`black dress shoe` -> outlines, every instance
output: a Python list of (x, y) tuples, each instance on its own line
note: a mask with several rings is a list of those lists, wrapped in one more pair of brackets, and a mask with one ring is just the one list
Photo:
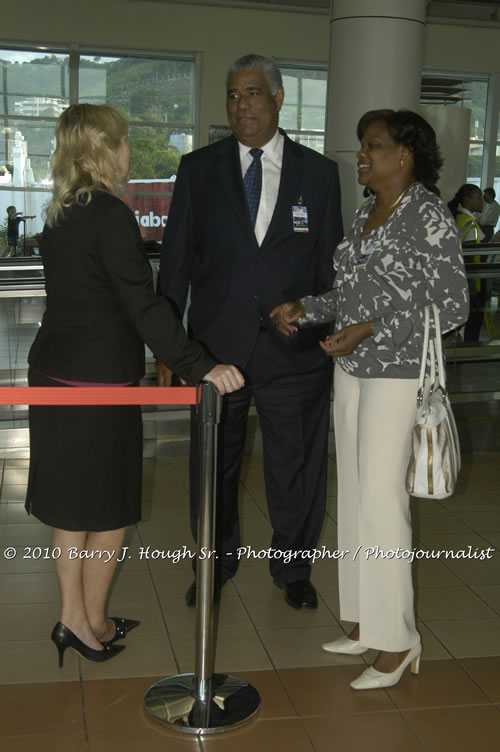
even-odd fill
[(125, 638), (128, 632), (132, 631), (135, 628), (140, 625), (140, 621), (136, 620), (128, 619), (120, 617), (108, 617), (113, 621), (115, 625), (115, 632), (114, 636), (102, 644), (111, 644), (117, 640)]
[[(187, 607), (194, 607), (196, 604), (196, 600), (197, 582), (195, 578), (186, 591), (185, 599)], [(221, 589), (221, 585), (217, 580), (214, 584), (214, 603), (218, 603), (220, 601)]]
[(281, 589), (285, 590), (285, 601), (292, 607), (296, 609), (316, 609), (318, 606), (318, 601), (316, 591), (310, 580), (300, 580), (289, 583), (285, 583), (276, 577), (273, 582)]
[(63, 667), (63, 659), (65, 650), (70, 647), (86, 659), (97, 662), (101, 662), (109, 660), (125, 649), (125, 646), (117, 646), (106, 643), (102, 643), (104, 649), (100, 650), (91, 648), (81, 641), (70, 629), (60, 622), (58, 622), (52, 631), (51, 638), (58, 649), (59, 657), (59, 667)]

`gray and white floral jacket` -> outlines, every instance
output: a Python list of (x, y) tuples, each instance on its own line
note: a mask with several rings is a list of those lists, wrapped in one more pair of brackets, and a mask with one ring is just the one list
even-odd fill
[(382, 226), (362, 236), (362, 231), (375, 199), (370, 200), (358, 210), (352, 227), (334, 253), (335, 282), (331, 291), (322, 295), (304, 297), (306, 314), (299, 324), (335, 321), (335, 331), (355, 323), (371, 320), (375, 336), (363, 340), (352, 354), (336, 360), (346, 372), (362, 378), (418, 378), (422, 342), (424, 307), (434, 301), (440, 312), (441, 329), (444, 333), (466, 322), (469, 309), (467, 284), (461, 247), (453, 217), (442, 200), (419, 183), (415, 183), (389, 218)]

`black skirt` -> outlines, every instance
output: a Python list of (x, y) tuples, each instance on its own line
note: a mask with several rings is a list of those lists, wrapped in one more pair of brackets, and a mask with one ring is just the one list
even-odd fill
[[(30, 447), (30, 463), (26, 504), (27, 511), (49, 526), (71, 531), (101, 531), (117, 529), (139, 522), (141, 515), (142, 459), (142, 420), (140, 406), (29, 406)], [(29, 386), (65, 386), (30, 369)]]

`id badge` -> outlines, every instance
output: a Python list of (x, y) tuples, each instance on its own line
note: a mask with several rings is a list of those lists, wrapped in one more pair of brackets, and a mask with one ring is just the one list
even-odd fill
[(299, 232), (306, 233), (309, 231), (308, 224), (308, 216), (307, 207), (302, 205), (292, 206), (292, 210), (293, 228), (294, 232)]
[(370, 258), (373, 252), (377, 250), (377, 246), (374, 241), (370, 239), (367, 241), (363, 241), (362, 246), (362, 250), (359, 256), (354, 259), (354, 265), (360, 267), (364, 267)]

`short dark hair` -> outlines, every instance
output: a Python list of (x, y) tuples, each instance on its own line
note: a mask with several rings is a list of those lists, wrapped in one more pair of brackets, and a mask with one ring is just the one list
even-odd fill
[(477, 185), (468, 183), (462, 185), (457, 192), (453, 198), (449, 201), (447, 205), (454, 217), (456, 217), (458, 210), (458, 206), (463, 204), (465, 199), (470, 196), (477, 191), (481, 192), (481, 189)]
[(275, 95), (278, 89), (283, 87), (282, 76), (277, 64), (273, 58), (252, 53), (243, 56), (234, 61), (229, 67), (226, 79), (226, 88), (228, 88), (229, 80), (232, 73), (242, 70), (253, 69), (262, 69), (272, 94)]
[(421, 116), (413, 111), (401, 109), (397, 111), (390, 109), (380, 109), (366, 112), (361, 118), (357, 127), (357, 137), (361, 141), (368, 126), (375, 122), (384, 122), (393, 141), (406, 147), (412, 152), (414, 163), (413, 171), (415, 178), (431, 191), (439, 195), (437, 184), (443, 163), (435, 132), (431, 125)]
[(497, 198), (496, 197), (496, 193), (493, 187), (488, 187), (486, 188), (485, 188), (483, 193), (488, 194), (493, 199)]

